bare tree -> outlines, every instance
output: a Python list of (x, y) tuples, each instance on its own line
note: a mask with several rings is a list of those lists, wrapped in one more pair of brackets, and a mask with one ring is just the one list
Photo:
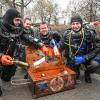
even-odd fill
[(5, 0), (0, 0), (0, 14), (2, 17), (4, 10), (7, 10), (5, 9), (9, 6), (8, 5)]
[(55, 6), (51, 1), (47, 0), (38, 0), (36, 4), (33, 9), (33, 11), (37, 16), (40, 20), (42, 22), (46, 21), (46, 23), (47, 21), (49, 25), (54, 14), (56, 7)]
[(58, 17), (59, 13), (58, 4), (55, 4), (54, 7), (54, 12), (53, 16), (54, 24), (57, 25), (58, 23), (58, 19), (59, 21)]
[(84, 20), (85, 19), (90, 22), (91, 21), (95, 21), (98, 15), (97, 11), (98, 7), (99, 9), (100, 7), (99, 8), (100, 4), (95, 0), (84, 0), (83, 3), (80, 4), (80, 7), (78, 11), (79, 13), (80, 14), (84, 16)]
[(67, 6), (66, 8), (62, 13), (66, 16), (70, 17), (76, 14), (77, 12), (78, 14), (77, 10), (78, 11), (79, 6), (78, 6), (81, 0), (76, 1), (78, 0), (70, 0), (70, 1)]
[(79, 1), (75, 0), (71, 0), (68, 5), (67, 8), (67, 10), (65, 12), (67, 16), (72, 16), (76, 14), (80, 14), (79, 15), (83, 16), (84, 19), (90, 22), (91, 21), (95, 21), (98, 15), (98, 11), (100, 8), (100, 0), (77, 0)]
[(7, 4), (9, 8), (19, 8), (21, 12), (22, 17), (24, 17), (24, 8), (28, 6), (33, 0), (0, 0), (5, 6)]
[(21, 10), (21, 16), (24, 17), (24, 8), (28, 6), (33, 0), (20, 0), (20, 2), (15, 2), (15, 4), (18, 8), (19, 6)]
[(33, 12), (37, 14), (38, 16), (38, 18), (39, 16), (42, 23), (45, 19), (45, 15), (46, 9), (45, 11), (46, 7), (46, 3), (43, 1), (45, 0), (41, 1), (43, 0), (38, 0), (36, 4), (33, 9)]
[(2, 16), (2, 9), (3, 7), (1, 1), (0, 3), (0, 16)]

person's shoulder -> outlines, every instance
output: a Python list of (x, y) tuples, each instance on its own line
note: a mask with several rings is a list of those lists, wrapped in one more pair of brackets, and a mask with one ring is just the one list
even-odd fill
[(55, 31), (50, 31), (49, 30), (48, 35), (53, 36), (60, 36), (59, 32)]
[(96, 32), (97, 31), (93, 28), (84, 28), (85, 31), (89, 34), (90, 33), (92, 35), (97, 35)]
[(52, 34), (58, 34), (58, 31), (50, 31), (47, 33)]
[(61, 38), (61, 34), (59, 32), (55, 31), (49, 31), (50, 36), (54, 38), (59, 38), (60, 39)]
[(68, 35), (71, 31), (73, 29), (70, 28), (68, 29), (65, 31), (64, 30), (63, 36), (64, 36)]

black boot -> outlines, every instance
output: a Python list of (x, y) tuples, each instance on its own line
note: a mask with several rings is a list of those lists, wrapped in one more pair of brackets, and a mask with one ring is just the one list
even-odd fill
[(25, 74), (24, 77), (24, 79), (28, 79), (28, 74)]
[(0, 96), (2, 96), (2, 91), (0, 86)]
[(91, 77), (89, 72), (87, 71), (85, 71), (85, 82), (88, 83), (92, 83)]

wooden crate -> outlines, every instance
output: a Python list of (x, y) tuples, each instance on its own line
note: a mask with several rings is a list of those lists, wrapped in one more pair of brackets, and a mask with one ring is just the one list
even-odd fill
[(60, 63), (53, 61), (55, 62), (49, 62), (45, 61), (39, 65), (38, 66), (37, 68), (33, 68), (35, 67), (31, 65), (36, 61), (36, 60), (41, 58), (39, 54), (36, 52), (39, 52), (31, 48), (29, 49), (28, 47), (26, 50), (27, 56), (26, 54), (27, 61), (30, 65), (30, 67), (28, 69), (28, 75), (32, 82), (32, 84), (30, 85), (32, 92), (34, 98), (42, 96), (51, 94), (66, 90), (72, 89), (75, 88), (76, 80), (76, 76), (75, 72), (71, 70), (65, 66)]

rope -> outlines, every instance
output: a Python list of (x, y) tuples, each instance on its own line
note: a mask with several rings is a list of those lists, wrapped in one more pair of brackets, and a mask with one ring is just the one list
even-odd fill
[(82, 34), (82, 40), (76, 52), (74, 53), (76, 54), (72, 54), (72, 48), (70, 47), (76, 47), (73, 45), (71, 45), (71, 42), (72, 32), (69, 33), (69, 47), (70, 57), (75, 56), (79, 51), (82, 45), (83, 41), (85, 37), (85, 34), (83, 28), (81, 32)]

